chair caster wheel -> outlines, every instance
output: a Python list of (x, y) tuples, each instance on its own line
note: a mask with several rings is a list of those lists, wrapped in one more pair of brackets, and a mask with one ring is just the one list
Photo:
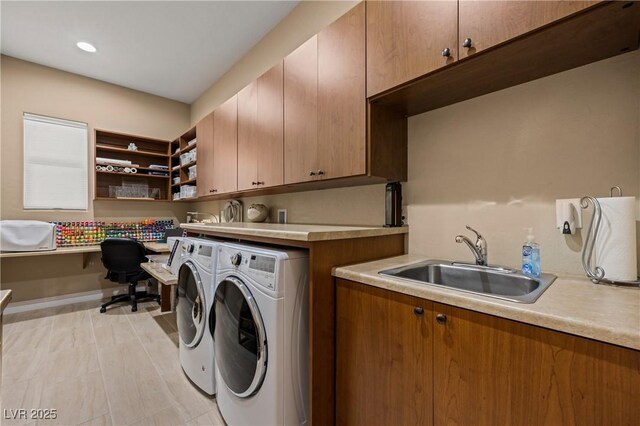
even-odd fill
[(136, 312), (138, 310), (137, 307), (138, 306), (132, 306), (132, 312)]
[(106, 312), (106, 308), (105, 307), (101, 307), (100, 309), (100, 313), (104, 313)]

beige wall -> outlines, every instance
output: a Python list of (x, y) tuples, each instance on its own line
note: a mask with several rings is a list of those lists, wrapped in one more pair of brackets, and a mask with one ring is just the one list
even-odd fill
[[(267, 205), (270, 210), (269, 221), (277, 222), (277, 209), (287, 209), (288, 223), (303, 224), (367, 225), (372, 226), (380, 226), (384, 224), (384, 207), (385, 185), (378, 185), (365, 186), (274, 195), (270, 196), (248, 197), (240, 200), (243, 204), (246, 219), (246, 210), (252, 203), (261, 203)], [(194, 211), (205, 212), (218, 215), (226, 201), (213, 201), (192, 204)]]
[(348, 11), (359, 1), (303, 1), (271, 31), (191, 105), (191, 123), (195, 123), (238, 92), (251, 81), (258, 77), (314, 35)]
[[(1, 56), (1, 178), (0, 215), (4, 219), (67, 220), (125, 220), (149, 217), (164, 217), (184, 221), (188, 207), (182, 203), (159, 203), (100, 201), (91, 203), (87, 212), (27, 211), (22, 210), (22, 113), (27, 112), (80, 121), (88, 123), (91, 144), (90, 152), (93, 157), (93, 132), (95, 128), (165, 139), (172, 139), (189, 127), (189, 105), (12, 58)], [(2, 259), (1, 282), (2, 288), (13, 288), (15, 301), (86, 291), (112, 286), (102, 280), (104, 271), (99, 264), (99, 255), (95, 254), (89, 260), (94, 264), (83, 270), (81, 255), (53, 256), (42, 258)], [(93, 178), (89, 186), (93, 189)]]
[[(26, 211), (22, 209), (22, 113), (27, 112), (89, 123), (90, 153), (93, 158), (94, 128), (171, 140), (189, 127), (189, 105), (107, 83), (8, 57), (2, 55), (0, 65), (2, 74), (1, 87), (1, 157), (2, 203), (0, 213), (3, 219), (68, 220), (90, 220), (110, 215), (132, 217), (154, 215), (182, 215), (186, 206), (169, 203), (128, 203), (105, 201), (91, 203), (87, 212)], [(90, 188), (94, 187), (91, 173)]]
[(409, 182), (405, 185), (410, 225), (410, 251), (434, 257), (472, 260), (471, 254), (466, 246), (454, 242), (455, 234), (466, 232), (463, 225), (468, 224), (482, 232), (489, 242), (490, 263), (517, 266), (520, 262), (520, 250), (526, 234), (521, 228), (532, 226), (541, 245), (543, 270), (582, 274), (580, 259), (582, 236), (564, 237), (555, 227), (555, 198), (578, 198), (584, 195), (606, 196), (613, 185), (621, 185), (625, 194), (640, 197), (640, 52), (636, 51), (413, 117), (409, 121)]

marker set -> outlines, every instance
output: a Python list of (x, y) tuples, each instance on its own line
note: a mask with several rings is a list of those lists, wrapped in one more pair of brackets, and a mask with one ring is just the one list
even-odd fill
[(97, 245), (106, 238), (134, 238), (140, 241), (157, 241), (165, 239), (165, 230), (168, 228), (174, 228), (174, 224), (172, 220), (162, 220), (146, 219), (139, 222), (116, 222), (112, 223), (100, 222), (52, 222), (57, 225), (56, 234), (57, 247), (76, 246)]

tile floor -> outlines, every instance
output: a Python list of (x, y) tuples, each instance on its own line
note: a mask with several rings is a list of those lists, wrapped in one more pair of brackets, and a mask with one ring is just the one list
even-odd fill
[[(174, 313), (162, 314), (156, 302), (139, 303), (138, 312), (132, 313), (130, 307), (113, 307), (104, 314), (100, 314), (97, 303), (80, 304), (4, 316), (2, 382), (0, 405), (0, 424), (124, 425), (224, 425), (214, 399), (202, 393), (190, 383), (181, 369), (178, 357), (178, 337)], [(6, 419), (9, 409), (57, 409), (57, 418), (53, 420), (24, 420)]]

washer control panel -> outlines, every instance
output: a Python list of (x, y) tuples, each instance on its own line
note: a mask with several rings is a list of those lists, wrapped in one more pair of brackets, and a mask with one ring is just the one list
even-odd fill
[(219, 251), (218, 264), (219, 270), (230, 269), (235, 270), (253, 279), (257, 283), (262, 286), (273, 290), (275, 287), (277, 265), (277, 261), (276, 257), (267, 255), (249, 252), (241, 251), (227, 247), (220, 247)]
[(272, 257), (260, 255), (252, 254), (250, 257), (249, 268), (259, 271), (270, 273), (274, 273), (275, 269), (276, 259)]

